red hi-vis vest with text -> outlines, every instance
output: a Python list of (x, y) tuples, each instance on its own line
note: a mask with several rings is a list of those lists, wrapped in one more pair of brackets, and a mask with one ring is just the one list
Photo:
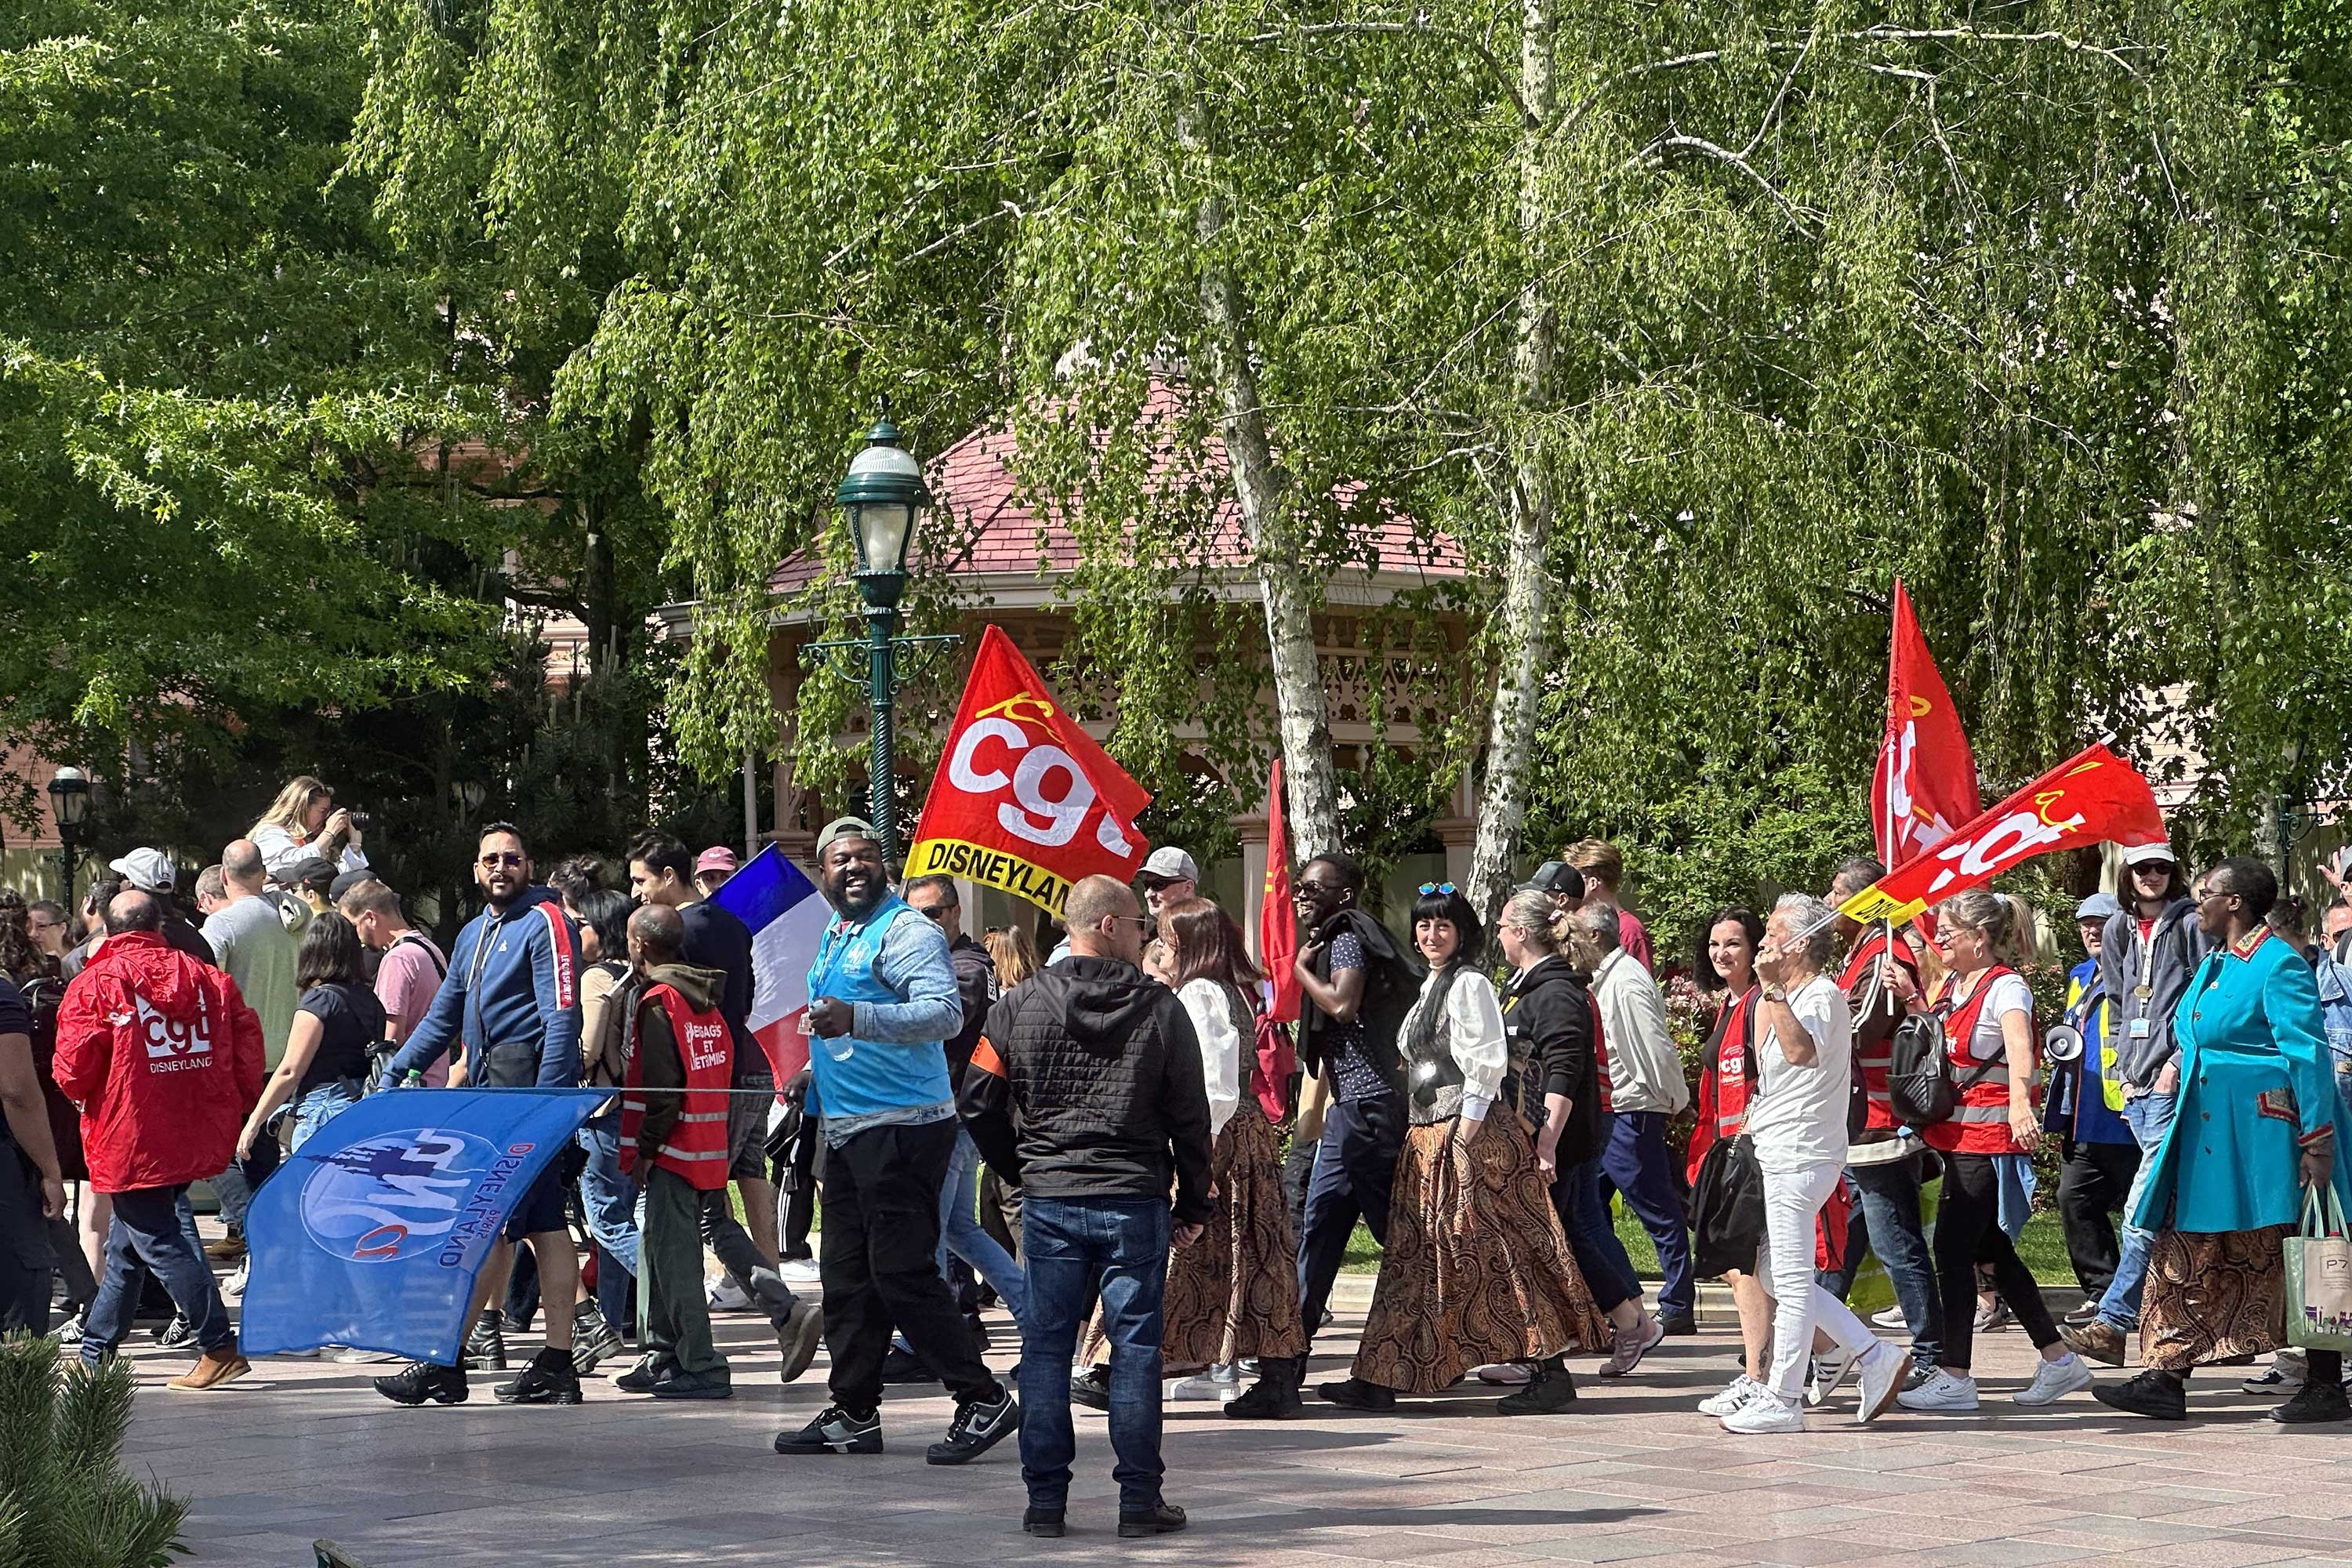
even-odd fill
[[(1906, 950), (1894, 940), (1892, 928), (1883, 921), (1873, 923), (1843, 970), (1839, 982), (1859, 1023), (1863, 1016), (1861, 1004), (1867, 998), (1874, 1002), (1888, 992), (1884, 966), (1901, 966), (1917, 984), (1917, 969)], [(1864, 1088), (1867, 1103), (1867, 1130), (1894, 1131), (1899, 1124), (1893, 1113), (1887, 1079), (1893, 1064), (1894, 1032), (1892, 1027), (1867, 1047), (1857, 1038), (1853, 1065)]]
[(1702, 1068), (1695, 1126), (1688, 1147), (1686, 1179), (1695, 1181), (1707, 1148), (1720, 1139), (1733, 1137), (1744, 1131), (1747, 1104), (1754, 1088), (1748, 1072), (1760, 987), (1752, 984), (1743, 994), (1727, 998), (1719, 1005), (1716, 1026)]
[[(729, 1090), (731, 1079), (731, 1053), (726, 1020), (716, 1008), (698, 1011), (673, 987), (657, 984), (648, 988), (643, 1000), (659, 1002), (669, 1023), (684, 1067), (685, 1083), (680, 1113), (654, 1161), (699, 1191), (716, 1191), (727, 1186), (729, 1165)], [(619, 1155), (623, 1173), (634, 1175), (646, 1103), (642, 1094), (642, 1050), (631, 1052), (624, 1086)]]
[(1969, 1043), (1996, 982), (2015, 973), (2005, 965), (1994, 965), (1983, 972), (1965, 1005), (1945, 1011), (1956, 981), (1948, 975), (1939, 991), (1937, 1011), (1944, 1016), (1948, 1058), (1958, 1093), (1958, 1103), (1950, 1119), (1921, 1130), (1927, 1145), (1941, 1152), (1991, 1155), (2021, 1152), (2010, 1127), (2011, 1070), (2005, 1046), (2000, 1055), (1981, 1061), (1970, 1055)]

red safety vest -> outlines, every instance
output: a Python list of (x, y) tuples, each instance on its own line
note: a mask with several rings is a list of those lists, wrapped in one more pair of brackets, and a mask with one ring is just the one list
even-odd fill
[(1720, 1005), (1707, 1058), (1703, 1060), (1697, 1110), (1697, 1122), (1691, 1136), (1687, 1158), (1687, 1178), (1694, 1181), (1706, 1152), (1717, 1139), (1734, 1136), (1744, 1130), (1747, 1104), (1753, 1088), (1748, 1074), (1749, 1042), (1761, 988), (1754, 984), (1738, 998), (1728, 998)]
[[(1899, 1124), (1892, 1110), (1887, 1081), (1893, 1060), (1893, 1029), (1880, 1041), (1865, 1050), (1858, 1048), (1853, 1058), (1854, 1068), (1862, 1079), (1867, 1102), (1867, 1130), (1894, 1131)], [(1893, 943), (1891, 928), (1884, 922), (1874, 922), (1845, 965), (1839, 983), (1851, 1002), (1862, 979), (1892, 951), (1892, 963), (1908, 971), (1916, 985), (1918, 972), (1905, 950)]]
[[(686, 1072), (680, 1112), (654, 1162), (700, 1191), (716, 1191), (727, 1186), (729, 1166), (729, 1096), (732, 1070), (730, 1036), (724, 1018), (715, 1008), (698, 1011), (690, 1006), (681, 994), (665, 984), (649, 986), (640, 1002), (658, 1001), (667, 1016)], [(639, 1131), (646, 1105), (641, 1092), (643, 1051), (631, 1050), (624, 1085), (619, 1154), (622, 1172), (634, 1175), (638, 1158)]]
[(1960, 1086), (1958, 1106), (1950, 1119), (1922, 1130), (1923, 1140), (1940, 1152), (1979, 1154), (2005, 1154), (2021, 1152), (2010, 1129), (2011, 1072), (2005, 1046), (1996, 1057), (1980, 1060), (1970, 1054), (1969, 1044), (1994, 984), (2015, 972), (2005, 965), (1994, 965), (1982, 973), (1967, 1003), (1947, 1013), (1944, 1005), (1957, 982), (1948, 974), (1937, 994), (1937, 1012), (1943, 1015), (1948, 1056), (1955, 1083)]

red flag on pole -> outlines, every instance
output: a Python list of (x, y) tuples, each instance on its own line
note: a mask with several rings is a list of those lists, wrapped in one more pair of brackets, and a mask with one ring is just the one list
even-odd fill
[(1299, 1020), (1302, 996), (1294, 968), (1297, 951), (1297, 921), (1292, 900), (1282, 763), (1279, 755), (1273, 760), (1269, 787), (1267, 859), (1259, 919), (1259, 946), (1263, 965), (1271, 983), (1272, 1001), (1271, 1017), (1277, 1023), (1289, 1024)]
[(2165, 826), (2147, 780), (2103, 744), (2095, 744), (1963, 826), (1936, 847), (1844, 902), (1841, 911), (1857, 921), (1907, 921), (1931, 905), (1983, 884), (2013, 866), (2039, 855), (2105, 841), (2129, 846), (2163, 841)]
[(1908, 863), (1949, 838), (1956, 826), (1979, 816), (1981, 806), (1974, 758), (1948, 692), (1918, 626), (1903, 583), (1895, 584), (1886, 727), (1872, 787), (1874, 830), (1879, 859), (1892, 869)]
[(944, 874), (999, 888), (1060, 915), (1072, 883), (1095, 873), (1132, 880), (1149, 847), (1133, 822), (1151, 799), (1053, 699), (1046, 685), (1001, 630), (992, 624), (985, 630), (907, 860), (907, 875)]

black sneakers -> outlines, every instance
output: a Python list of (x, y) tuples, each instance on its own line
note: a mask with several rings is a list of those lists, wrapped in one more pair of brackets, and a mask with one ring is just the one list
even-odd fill
[(2180, 1421), (2187, 1419), (2185, 1386), (2181, 1379), (2157, 1369), (2150, 1369), (2121, 1383), (2095, 1383), (2091, 1391), (2096, 1400), (2112, 1408), (2158, 1420)]
[(1299, 1388), (1299, 1358), (1266, 1358), (1260, 1363), (1258, 1382), (1223, 1406), (1226, 1417), (1244, 1420), (1285, 1419), (1297, 1416), (1304, 1411)]
[(373, 1385), (379, 1394), (397, 1404), (415, 1407), (429, 1401), (445, 1405), (463, 1404), (469, 1397), (467, 1380), (460, 1369), (420, 1361), (390, 1376), (373, 1379)]
[(2340, 1422), (2352, 1418), (2352, 1398), (2348, 1398), (2345, 1385), (2333, 1381), (2307, 1380), (2302, 1389), (2269, 1414), (2272, 1421), (2282, 1424), (2309, 1424)]
[(1108, 1413), (1109, 1405), (1108, 1371), (1102, 1367), (1093, 1367), (1082, 1373), (1073, 1374), (1070, 1385), (1070, 1400), (1073, 1405), (1101, 1413)]
[(1066, 1532), (1066, 1510), (1044, 1510), (1032, 1507), (1024, 1510), (1022, 1529), (1026, 1535), (1043, 1538), (1063, 1538)]
[(782, 1358), (780, 1381), (788, 1384), (799, 1378), (811, 1365), (823, 1336), (823, 1315), (820, 1306), (814, 1301), (796, 1300), (777, 1330)]
[(622, 1392), (635, 1394), (650, 1394), (659, 1381), (670, 1374), (675, 1365), (667, 1355), (658, 1352), (648, 1352), (629, 1371), (621, 1374), (614, 1380), (615, 1387)]
[(462, 1363), (467, 1370), (504, 1371), (508, 1366), (500, 1312), (494, 1309), (483, 1312), (467, 1337)]
[(1386, 1412), (1394, 1410), (1396, 1400), (1395, 1391), (1351, 1377), (1343, 1381), (1318, 1384), (1318, 1394), (1325, 1401), (1346, 1408), (1368, 1412)]
[(1572, 1376), (1563, 1363), (1556, 1361), (1540, 1364), (1529, 1385), (1499, 1400), (1496, 1407), (1500, 1415), (1512, 1415), (1559, 1414), (1572, 1408), (1578, 1395)]
[(963, 1465), (978, 1458), (1004, 1438), (1019, 1429), (1022, 1412), (1010, 1387), (1000, 1387), (1000, 1395), (994, 1402), (969, 1401), (960, 1405), (946, 1439), (929, 1446), (926, 1453), (927, 1462), (933, 1465)]
[(827, 1407), (798, 1433), (780, 1432), (772, 1446), (779, 1455), (858, 1454), (879, 1454), (885, 1450), (877, 1410), (856, 1416), (837, 1405)]
[(151, 1336), (159, 1345), (168, 1349), (183, 1347), (193, 1342), (194, 1336), (193, 1325), (184, 1315), (175, 1312), (172, 1319), (160, 1329), (151, 1331)]
[(582, 1403), (582, 1389), (570, 1351), (543, 1347), (516, 1380), (493, 1387), (494, 1397), (501, 1403), (576, 1405)]
[(602, 1361), (623, 1345), (623, 1336), (616, 1328), (608, 1322), (592, 1302), (584, 1302), (575, 1314), (573, 1337), (572, 1360), (576, 1373), (582, 1376), (593, 1374)]
[(1187, 1522), (1185, 1511), (1180, 1507), (1163, 1502), (1148, 1512), (1129, 1512), (1122, 1508), (1118, 1527), (1118, 1535), (1121, 1538), (1139, 1538), (1175, 1532), (1183, 1530)]

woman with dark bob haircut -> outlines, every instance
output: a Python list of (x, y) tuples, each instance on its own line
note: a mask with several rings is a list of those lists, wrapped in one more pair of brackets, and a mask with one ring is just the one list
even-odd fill
[(1503, 1013), (1493, 984), (1478, 966), (1486, 938), (1481, 921), (1452, 883), (1424, 885), (1413, 910), (1413, 939), (1430, 972), (1401, 1032), (1410, 1125), (1395, 1176), (1386, 1250), (1351, 1377), (1318, 1391), (1329, 1402), (1361, 1410), (1392, 1409), (1397, 1394), (1437, 1394), (1481, 1364), (1521, 1361), (1536, 1363), (1531, 1385), (1499, 1403), (1504, 1414), (1541, 1414), (1560, 1410), (1575, 1395), (1564, 1361), (1571, 1346), (1597, 1350), (1609, 1343), (1606, 1326), (1569, 1250), (1527, 1127), (1505, 1093), (1510, 1065)]

